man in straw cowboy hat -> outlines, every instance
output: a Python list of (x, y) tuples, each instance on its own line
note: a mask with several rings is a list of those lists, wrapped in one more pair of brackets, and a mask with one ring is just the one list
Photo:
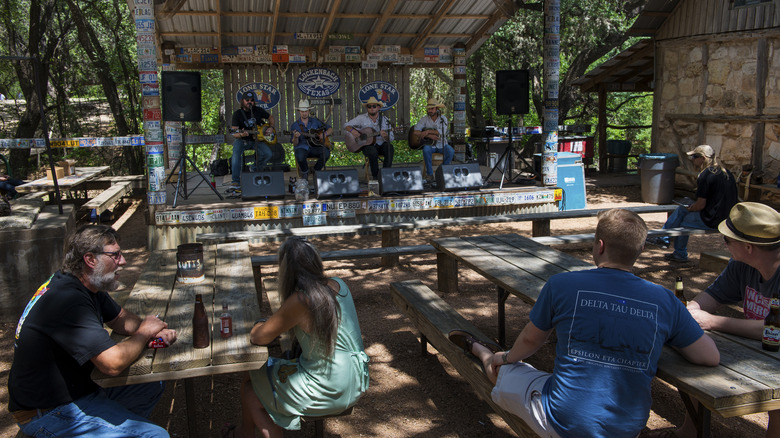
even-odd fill
[[(713, 149), (708, 145), (700, 145), (686, 153), (700, 173), (697, 178), (696, 200), (690, 205), (680, 205), (669, 217), (663, 227), (665, 229), (681, 227), (703, 229), (709, 229), (714, 228), (727, 217), (731, 208), (738, 200), (736, 182), (731, 173), (718, 162)], [(664, 256), (666, 260), (674, 262), (688, 262), (687, 244), (690, 236), (684, 235), (674, 237), (674, 251)], [(668, 236), (648, 238), (647, 242), (667, 249), (671, 241)]]
[(432, 98), (428, 99), (426, 107), (427, 115), (420, 119), (414, 127), (413, 136), (417, 137), (423, 146), (422, 148), (426, 174), (426, 180), (433, 181), (432, 155), (435, 151), (444, 155), (442, 164), (450, 164), (454, 156), (454, 148), (448, 144), (446, 139), (449, 131), (449, 126), (447, 118), (440, 112), (445, 106), (436, 99)]
[(380, 155), (384, 156), (383, 167), (388, 168), (392, 167), (394, 148), (391, 142), (394, 139), (392, 127), (389, 120), (381, 114), (380, 110), (385, 104), (373, 96), (363, 103), (366, 109), (366, 113), (361, 114), (345, 123), (344, 128), (347, 134), (352, 136), (357, 142), (361, 138), (361, 134), (367, 134), (362, 131), (368, 128), (379, 134), (360, 149), (369, 161), (372, 178), (377, 179), (379, 173), (378, 156)]
[[(780, 290), (780, 213), (767, 205), (751, 202), (743, 202), (735, 205), (730, 211), (728, 217), (719, 224), (718, 228), (732, 257), (728, 264), (712, 285), (689, 302), (688, 310), (703, 329), (720, 331), (754, 339), (763, 339), (763, 321), (769, 311), (770, 298)], [(683, 426), (677, 430), (668, 430), (657, 436), (663, 437), (696, 437), (696, 430), (692, 420), (687, 415)], [(742, 303), (745, 318), (734, 318), (713, 314), (721, 305)], [(780, 411), (770, 411), (767, 437), (780, 437)]]
[(326, 145), (326, 140), (332, 133), (332, 128), (326, 123), (321, 121), (315, 117), (310, 117), (310, 112), (312, 108), (308, 99), (300, 99), (296, 108), (299, 112), (300, 117), (290, 125), (291, 141), (294, 146), (294, 155), (303, 179), (308, 179), (309, 170), (307, 158), (312, 157), (319, 158), (314, 167), (314, 171), (319, 171), (324, 169), (326, 163), (330, 156), (330, 150)]

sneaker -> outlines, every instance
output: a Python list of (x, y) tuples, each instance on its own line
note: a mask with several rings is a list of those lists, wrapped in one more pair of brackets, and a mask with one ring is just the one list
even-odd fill
[(230, 183), (226, 184), (228, 187), (235, 188), (240, 188), (241, 186), (239, 182), (235, 182), (231, 181)]
[(657, 236), (653, 236), (651, 237), (647, 237), (646, 239), (646, 243), (648, 243), (652, 245), (657, 246), (663, 249), (668, 249), (669, 247), (669, 242), (664, 239), (663, 237)]
[(664, 259), (671, 262), (677, 262), (681, 263), (688, 262), (688, 258), (687, 257), (683, 258), (680, 257), (675, 255), (675, 253), (664, 254)]

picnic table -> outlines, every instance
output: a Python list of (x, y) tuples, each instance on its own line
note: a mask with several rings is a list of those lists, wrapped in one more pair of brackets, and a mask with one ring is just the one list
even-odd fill
[[(268, 348), (250, 344), (249, 335), (255, 320), (261, 316), (247, 242), (204, 246), (203, 261), (205, 279), (198, 283), (184, 283), (177, 281), (177, 261), (176, 250), (153, 251), (144, 269), (123, 307), (140, 316), (157, 315), (179, 334), (177, 342), (167, 348), (149, 349), (121, 375), (114, 377), (105, 375), (95, 370), (92, 377), (100, 386), (107, 387), (161, 381), (184, 379), (189, 436), (200, 436), (196, 423), (196, 407), (192, 378), (247, 371), (260, 368), (268, 358)], [(208, 348), (196, 349), (192, 347), (192, 321), (196, 293), (202, 295), (211, 327), (210, 344)], [(228, 303), (233, 322), (233, 336), (223, 339), (219, 334), (222, 303)], [(114, 333), (116, 342), (125, 338)]]
[[(75, 175), (71, 175), (57, 179), (58, 185), (61, 190), (76, 190), (87, 181), (96, 178), (105, 173), (109, 170), (109, 166), (100, 166), (96, 167), (75, 167)], [(54, 181), (44, 177), (18, 186), (15, 188), (17, 192), (24, 193), (31, 193), (45, 191), (54, 191)]]
[[(678, 388), (688, 412), (695, 421), (699, 437), (710, 437), (711, 412), (716, 412), (725, 418), (780, 409), (780, 373), (775, 372), (780, 366), (780, 352), (774, 353), (761, 350), (761, 341), (715, 332), (708, 332), (715, 342), (720, 352), (720, 364), (716, 367), (705, 367), (692, 364), (670, 347), (665, 346), (658, 365), (657, 377)], [(505, 346), (504, 303), (509, 294), (515, 295), (531, 305), (535, 303), (544, 284), (553, 275), (561, 272), (592, 269), (593, 265), (517, 234), (505, 234), (468, 237), (453, 237), (434, 239), (430, 242), (439, 251), (437, 263), (439, 289), (443, 292), (457, 292), (457, 272), (458, 262), (478, 272), (497, 286), (499, 307), (499, 342)]]

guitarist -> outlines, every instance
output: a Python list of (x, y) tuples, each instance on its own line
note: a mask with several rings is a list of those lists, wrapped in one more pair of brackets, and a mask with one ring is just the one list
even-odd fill
[(359, 150), (367, 157), (371, 169), (372, 179), (377, 180), (379, 172), (378, 157), (380, 155), (384, 156), (383, 167), (388, 168), (392, 167), (394, 148), (391, 142), (394, 139), (392, 127), (389, 120), (381, 114), (380, 109), (385, 105), (372, 96), (363, 104), (366, 108), (366, 113), (361, 114), (346, 123), (344, 126), (346, 133), (358, 142), (367, 140), (362, 137), (367, 133), (362, 131), (368, 128), (380, 134), (374, 137), (368, 137), (368, 143)]
[(447, 143), (446, 139), (448, 132), (448, 119), (440, 112), (445, 106), (436, 99), (432, 98), (427, 101), (426, 106), (427, 116), (420, 119), (413, 129), (413, 136), (419, 139), (419, 143), (424, 145), (422, 148), (426, 174), (426, 181), (432, 182), (434, 178), (432, 164), (432, 153), (437, 152), (443, 154), (443, 164), (450, 164), (454, 156), (454, 148)]
[(267, 120), (270, 127), (275, 126), (275, 118), (264, 109), (255, 106), (256, 96), (253, 91), (248, 91), (243, 94), (241, 101), (241, 107), (232, 114), (231, 131), (234, 138), (232, 157), (231, 161), (232, 171), (232, 181), (229, 187), (240, 189), (240, 176), (242, 168), (242, 157), (245, 150), (252, 148), (256, 151), (256, 159), (255, 166), (258, 170), (272, 159), (272, 151), (267, 143), (256, 139), (254, 134), (248, 131), (255, 131), (261, 128)]
[(321, 121), (315, 117), (310, 117), (310, 113), (311, 107), (308, 99), (303, 99), (298, 102), (297, 108), (300, 118), (290, 125), (291, 141), (294, 146), (294, 152), (295, 158), (301, 173), (301, 178), (308, 179), (309, 170), (307, 158), (315, 156), (318, 160), (314, 167), (315, 172), (323, 169), (330, 156), (330, 149), (325, 146), (330, 144), (326, 140), (332, 133), (332, 129), (328, 124)]

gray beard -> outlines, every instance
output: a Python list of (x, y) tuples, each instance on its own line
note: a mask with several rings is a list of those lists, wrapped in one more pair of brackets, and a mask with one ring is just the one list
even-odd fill
[(94, 271), (87, 276), (90, 283), (99, 291), (104, 291), (109, 292), (117, 290), (119, 286), (119, 282), (115, 276), (115, 271), (104, 273), (106, 265), (103, 261), (99, 262)]

